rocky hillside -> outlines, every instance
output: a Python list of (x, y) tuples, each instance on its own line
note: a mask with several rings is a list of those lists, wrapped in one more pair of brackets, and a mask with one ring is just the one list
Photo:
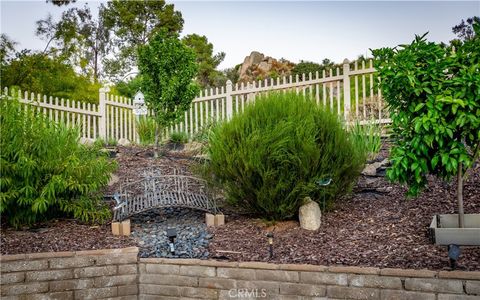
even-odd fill
[(249, 56), (245, 57), (244, 62), (238, 70), (239, 74), (239, 78), (238, 82), (250, 82), (254, 80), (262, 80), (266, 78), (275, 78), (279, 76), (286, 76), (290, 75), (293, 68), (294, 68), (295, 64), (287, 60), (282, 59), (278, 60), (274, 58), (265, 55), (257, 51), (253, 51)]

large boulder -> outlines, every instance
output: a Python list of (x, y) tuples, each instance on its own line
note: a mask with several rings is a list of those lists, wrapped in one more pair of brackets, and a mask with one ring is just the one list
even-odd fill
[(244, 61), (238, 71), (239, 73), (239, 82), (245, 83), (255, 81), (261, 79), (269, 78), (273, 76), (286, 76), (290, 75), (292, 70), (295, 65), (291, 62), (283, 59), (277, 60), (273, 58), (256, 51), (253, 51), (249, 56), (245, 57)]
[(307, 197), (305, 203), (300, 207), (299, 211), (299, 215), (300, 227), (307, 230), (316, 230), (320, 228), (321, 222), (321, 211), (319, 206), (317, 202), (310, 199), (312, 198)]
[(387, 159), (383, 159), (382, 161), (372, 162), (374, 163), (367, 164), (361, 173), (362, 175), (371, 176), (384, 176), (383, 172), (380, 172), (389, 165), (389, 160)]

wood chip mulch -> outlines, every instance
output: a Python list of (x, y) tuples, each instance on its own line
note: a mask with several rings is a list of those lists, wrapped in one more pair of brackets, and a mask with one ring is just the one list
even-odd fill
[[(213, 257), (234, 261), (260, 261), (280, 263), (301, 263), (321, 265), (339, 265), (422, 269), (423, 268), (434, 270), (449, 269), (448, 251), (446, 246), (435, 246), (430, 242), (427, 231), (434, 214), (455, 213), (456, 207), (456, 187), (454, 181), (450, 184), (431, 178), (429, 188), (416, 198), (410, 199), (405, 198), (405, 188), (396, 184), (392, 184), (381, 178), (376, 184), (391, 191), (385, 194), (365, 193), (355, 194), (337, 204), (335, 209), (323, 215), (320, 229), (312, 232), (300, 228), (297, 221), (293, 227), (290, 222), (281, 222), (274, 226), (267, 227), (261, 220), (240, 216), (226, 216), (226, 225), (210, 230), (214, 237), (209, 250)], [(480, 165), (470, 171), (464, 187), (465, 213), (480, 213)], [(480, 270), (480, 247), (461, 247), (462, 252), (458, 264), (458, 270)], [(268, 249), (266, 233), (274, 231), (274, 257), (270, 260)]]
[(31, 228), (21, 230), (17, 230), (7, 227), (3, 223), (0, 237), (1, 241), (0, 249), (2, 255), (9, 254), (16, 254), (46, 252), (71, 251), (122, 248), (135, 246), (134, 240), (129, 237), (115, 236), (112, 234), (110, 224), (95, 226), (83, 224), (74, 220), (68, 220), (54, 220), (46, 223), (38, 224)]
[[(227, 222), (224, 226), (210, 229), (213, 236), (209, 246), (211, 258), (235, 261), (262, 261), (280, 263), (303, 263), (325, 265), (338, 265), (428, 269), (434, 270), (449, 269), (446, 247), (432, 245), (426, 232), (433, 215), (441, 213), (454, 213), (456, 209), (455, 183), (445, 183), (431, 177), (429, 187), (417, 198), (409, 199), (405, 197), (405, 187), (390, 183), (381, 177), (374, 185), (372, 192), (359, 192), (338, 202), (335, 208), (323, 215), (321, 228), (313, 232), (300, 229), (297, 221), (280, 222), (273, 226), (267, 225), (261, 220), (231, 213), (231, 209), (225, 208)], [(71, 220), (58, 220), (42, 224), (37, 224), (34, 229), (16, 230), (3, 225), (0, 234), (1, 242), (0, 249), (2, 254), (28, 253), (52, 251), (73, 251), (106, 248), (119, 248), (135, 245), (133, 238), (112, 236), (109, 224), (98, 226), (90, 226)], [(173, 168), (187, 174), (192, 160), (185, 152), (170, 152), (159, 160), (152, 160), (151, 150), (138, 147), (119, 147), (119, 155), (116, 159), (119, 163), (119, 168), (116, 173), (120, 181), (106, 190), (105, 194), (110, 194), (117, 190), (125, 180), (138, 180), (145, 169), (161, 169), (163, 174), (172, 174)], [(465, 213), (480, 213), (480, 164), (470, 171), (464, 187)], [(480, 247), (463, 247), (459, 262), (459, 270), (480, 270)], [(269, 258), (266, 234), (274, 229), (274, 259)], [(375, 193), (375, 187), (381, 188), (385, 192)]]

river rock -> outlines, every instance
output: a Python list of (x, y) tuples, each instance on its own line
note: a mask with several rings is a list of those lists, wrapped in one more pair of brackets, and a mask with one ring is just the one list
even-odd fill
[(316, 230), (320, 228), (321, 222), (321, 211), (319, 205), (309, 197), (305, 198), (306, 203), (300, 207), (299, 211), (299, 215), (300, 227), (307, 230)]

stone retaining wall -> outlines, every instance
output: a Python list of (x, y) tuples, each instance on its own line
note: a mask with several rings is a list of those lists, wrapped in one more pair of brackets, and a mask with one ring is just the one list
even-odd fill
[(96, 299), (100, 298), (121, 299), (188, 299), (192, 298), (215, 299), (389, 299), (424, 299), (433, 300), (480, 299), (480, 272), (412, 270), (351, 267), (331, 267), (307, 265), (275, 264), (256, 262), (247, 262), (241, 263), (191, 259), (175, 259), (137, 258), (138, 248), (128, 248), (115, 250), (102, 250), (1, 256), (1, 291), (2, 299)]
[(13, 255), (1, 256), (1, 299), (91, 299), (105, 298), (120, 299), (138, 299), (138, 261), (137, 257), (138, 251), (137, 247), (120, 249), (82, 251), (72, 252), (59, 252)]
[(173, 299), (169, 297), (178, 297), (216, 299), (389, 299), (461, 300), (480, 299), (480, 272), (441, 271), (390, 269), (351, 267), (331, 267), (307, 265), (279, 264), (281, 265), (256, 262), (234, 263), (213, 261), (154, 259), (139, 259), (139, 291), (140, 299)]

